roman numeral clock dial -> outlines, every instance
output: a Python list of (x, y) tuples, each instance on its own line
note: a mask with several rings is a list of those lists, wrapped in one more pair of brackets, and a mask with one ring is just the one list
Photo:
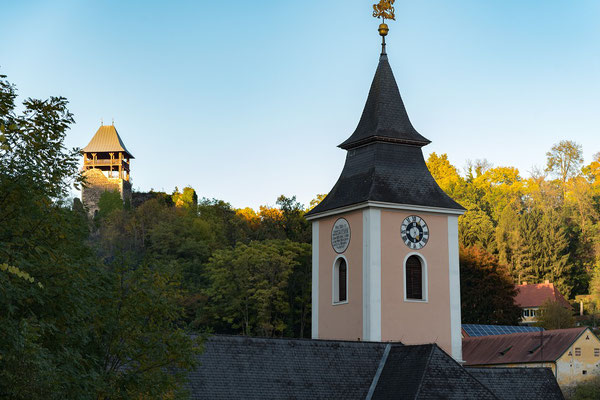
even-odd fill
[(407, 246), (414, 250), (418, 250), (424, 247), (427, 243), (429, 239), (429, 229), (425, 221), (418, 216), (414, 215), (406, 218), (403, 220), (401, 228), (401, 235), (402, 239)]

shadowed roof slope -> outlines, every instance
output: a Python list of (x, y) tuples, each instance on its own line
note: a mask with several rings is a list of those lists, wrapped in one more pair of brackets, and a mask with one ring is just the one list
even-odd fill
[(213, 336), (205, 343), (204, 352), (197, 358), (201, 365), (189, 375), (189, 389), (192, 399), (348, 399), (365, 399), (385, 348), (385, 343), (310, 340), (267, 339), (230, 336)]
[(525, 284), (517, 286), (518, 292), (517, 296), (515, 298), (515, 303), (523, 308), (528, 307), (541, 307), (546, 300), (558, 302), (566, 308), (570, 310), (573, 308), (569, 303), (554, 285), (553, 283), (547, 282), (540, 284)]
[(480, 368), (468, 367), (466, 369), (471, 375), (482, 383), (487, 387), (497, 396), (507, 400), (520, 400), (524, 399), (533, 400), (564, 400), (564, 397), (550, 368), (504, 368), (500, 367), (488, 368)]
[(345, 149), (350, 149), (375, 140), (379, 140), (423, 146), (431, 142), (418, 133), (411, 124), (394, 77), (386, 54), (381, 54), (378, 65), (361, 118), (355, 132), (338, 147)]
[(587, 328), (583, 327), (575, 328), (511, 334), (505, 335), (484, 336), (463, 338), (463, 358), (467, 365), (485, 365), (515, 363), (551, 362), (559, 358)]
[(430, 400), (434, 399), (461, 400), (475, 399), (480, 400), (504, 398), (495, 395), (485, 386), (469, 374), (466, 370), (434, 344), (428, 345), (406, 346), (392, 346), (373, 395), (372, 400), (397, 399), (407, 399)]
[(233, 336), (212, 336), (205, 343), (203, 353), (197, 357), (200, 366), (188, 374), (188, 388), (191, 399), (323, 399), (334, 400), (383, 399), (422, 400), (445, 399), (451, 400), (512, 399), (493, 392), (434, 344), (407, 346), (397, 343), (363, 342), (296, 339), (270, 339)]
[(90, 153), (113, 152), (123, 152), (131, 158), (134, 158), (132, 154), (127, 150), (114, 125), (102, 125), (98, 130), (86, 147), (82, 149), (83, 152)]

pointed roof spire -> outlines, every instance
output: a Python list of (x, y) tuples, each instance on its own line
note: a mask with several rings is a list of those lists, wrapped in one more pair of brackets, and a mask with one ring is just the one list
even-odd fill
[(374, 141), (381, 141), (421, 146), (427, 145), (431, 142), (417, 132), (410, 121), (403, 102), (390, 66), (387, 55), (383, 53), (380, 57), (379, 62), (359, 124), (353, 134), (346, 141), (338, 146), (346, 150)]
[(394, 0), (382, 0), (373, 6), (373, 16), (382, 19), (382, 23), (378, 26), (378, 31), (382, 39), (382, 50), (379, 62), (359, 124), (353, 134), (339, 146), (346, 150), (375, 141), (380, 141), (403, 144), (414, 145), (421, 147), (430, 143), (430, 141), (418, 133), (411, 124), (390, 66), (388, 61), (385, 38), (389, 32), (389, 28), (385, 21), (387, 19), (395, 20)]
[[(464, 208), (447, 195), (439, 186), (426, 166), (421, 147), (431, 142), (418, 133), (411, 124), (402, 100), (385, 51), (385, 37), (390, 29), (383, 22), (379, 27), (380, 34), (383, 38), (380, 59), (359, 124), (353, 134), (338, 147), (348, 150), (344, 168), (338, 180), (327, 196), (315, 207), (304, 215), (310, 220), (346, 210), (372, 206), (385, 206), (392, 205), (397, 208), (407, 207), (412, 210), (416, 207), (421, 207), (425, 210), (459, 215), (464, 213)], [(380, 0), (379, 4), (374, 5), (374, 17), (394, 19), (393, 0)]]
[(115, 152), (123, 152), (133, 159), (133, 155), (127, 150), (114, 125), (102, 125), (98, 130), (86, 147), (82, 149), (83, 152), (90, 153)]

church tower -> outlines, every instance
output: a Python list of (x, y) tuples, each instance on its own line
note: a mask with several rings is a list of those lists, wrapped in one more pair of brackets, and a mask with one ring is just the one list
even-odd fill
[(82, 201), (90, 216), (94, 216), (98, 209), (98, 203), (101, 195), (106, 191), (118, 191), (125, 203), (131, 200), (130, 165), (130, 160), (135, 157), (127, 150), (114, 125), (101, 125), (96, 133), (86, 147), (82, 150), (84, 159), (83, 172), (86, 182), (82, 189)]
[(379, 30), (383, 38), (382, 51), (377, 68), (359, 124), (353, 134), (338, 146), (347, 151), (345, 165), (337, 182), (323, 201), (305, 216), (312, 224), (313, 255), (312, 264), (312, 337), (316, 339), (333, 339), (379, 341), (399, 341), (405, 344), (436, 343), (460, 362), (462, 357), (459, 265), (458, 218), (465, 210), (445, 193), (437, 184), (427, 168), (421, 148), (431, 142), (416, 131), (408, 117), (386, 54), (385, 39), (388, 29), (384, 22)]

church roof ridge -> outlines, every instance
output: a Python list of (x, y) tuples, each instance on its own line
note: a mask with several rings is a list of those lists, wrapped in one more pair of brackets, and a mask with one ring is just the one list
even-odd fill
[(125, 152), (130, 158), (134, 158), (132, 154), (126, 148), (114, 125), (101, 125), (86, 147), (81, 150), (86, 153), (119, 152)]

